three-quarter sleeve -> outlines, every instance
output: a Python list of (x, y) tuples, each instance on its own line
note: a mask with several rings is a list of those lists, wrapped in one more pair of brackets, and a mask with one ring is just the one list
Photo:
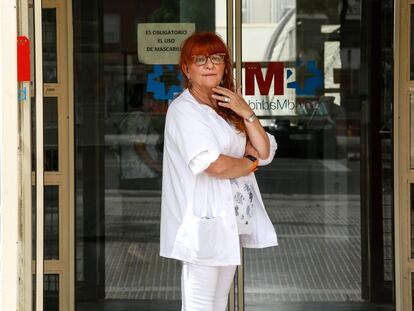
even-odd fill
[(261, 166), (267, 165), (272, 162), (272, 161), (274, 157), (278, 146), (274, 136), (266, 132), (266, 133), (268, 136), (270, 144), (270, 149), (269, 156), (265, 159), (263, 159), (259, 158), (259, 162), (258, 165)]
[(203, 171), (220, 156), (219, 152), (215, 150), (207, 150), (200, 153), (193, 158), (192, 159), (189, 164), (190, 168), (194, 175), (195, 175)]
[(220, 156), (220, 146), (217, 138), (207, 122), (200, 116), (194, 113), (190, 115), (175, 115), (174, 118), (174, 135), (173, 135), (175, 142), (180, 154), (193, 173), (196, 174), (204, 170)]

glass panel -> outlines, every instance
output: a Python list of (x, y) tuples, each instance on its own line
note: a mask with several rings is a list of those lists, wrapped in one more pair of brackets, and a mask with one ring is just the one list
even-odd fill
[[(188, 36), (194, 29), (217, 31), (225, 38), (226, 30), (226, 1), (177, 0), (169, 1), (92, 1), (74, 0), (73, 4), (74, 28), (74, 77), (75, 90), (76, 224), (76, 310), (179, 310), (181, 297), (180, 289), (181, 263), (159, 257), (159, 231), (163, 134), (167, 105), (181, 89), (181, 77), (176, 59), (165, 54), (167, 61), (151, 54), (142, 53), (141, 47), (155, 48), (141, 30), (177, 29), (183, 26)], [(167, 37), (168, 41), (176, 40), (177, 47), (185, 35), (175, 37)]]
[[(59, 311), (59, 274), (45, 274), (44, 277), (44, 311)], [(36, 277), (34, 274), (32, 277), (32, 311), (36, 311)]]
[[(269, 165), (258, 170), (256, 175), (266, 208), (279, 236), (279, 246), (265, 249), (245, 249), (245, 310), (308, 309), (310, 301), (314, 310), (338, 310), (350, 308), (364, 311), (374, 307), (364, 303), (366, 297), (387, 302), (386, 309), (391, 309), (393, 269), (392, 260), (392, 134), (392, 61), (393, 3), (387, 0), (371, 7), (368, 2), (358, 1), (309, 1), (303, 0), (263, 1), (243, 0), (242, 41), (243, 89), (246, 100), (259, 117), (266, 130), (275, 136), (278, 143), (277, 158)], [(383, 93), (372, 91), (379, 88), (384, 89)]]
[(45, 260), (59, 260), (59, 186), (45, 186), (44, 189), (44, 256)]
[[(45, 172), (50, 171), (59, 171), (59, 154), (58, 137), (59, 133), (58, 124), (58, 97), (44, 97), (44, 168)], [(36, 137), (35, 133), (36, 129), (36, 122), (35, 99), (36, 98), (32, 97), (31, 110), (31, 131), (32, 153), (32, 171), (35, 171), (36, 167)]]
[[(58, 207), (59, 203), (58, 198), (58, 186), (45, 186), (44, 191), (45, 218), (44, 239), (45, 237), (44, 252), (45, 260), (59, 259), (59, 253), (58, 244), (59, 238)], [(57, 97), (44, 97), (44, 171), (58, 171), (58, 126)], [(32, 252), (32, 257), (34, 261), (36, 257), (36, 194), (35, 186), (32, 189), (32, 237), (33, 241)], [(35, 170), (36, 161), (35, 110), (34, 96), (32, 100), (32, 170)]]
[(44, 311), (59, 311), (59, 275), (57, 274), (46, 274), (48, 275), (44, 275)]
[(410, 114), (410, 168), (413, 169), (414, 167), (414, 90), (410, 90), (409, 97), (409, 102), (410, 108), (409, 106)]
[(410, 30), (410, 80), (414, 80), (414, 5), (410, 4), (411, 10), (411, 14), (410, 19), (411, 23)]
[(411, 273), (411, 294), (412, 310), (414, 310), (414, 273)]
[[(383, 278), (384, 286), (388, 291), (392, 291), (394, 275), (394, 251), (393, 238), (394, 234), (393, 177), (393, 147), (392, 138), (393, 118), (392, 103), (394, 94), (393, 83), (393, 67), (394, 57), (392, 48), (394, 39), (393, 33), (394, 23), (394, 13), (392, 1), (386, 1), (381, 9), (382, 13), (381, 21), (381, 65), (382, 69), (381, 80), (382, 89), (380, 101), (381, 123), (379, 132), (380, 136), (381, 154), (381, 168), (380, 166), (381, 177), (382, 219), (382, 223), (380, 226), (380, 221), (376, 222), (375, 226), (382, 229), (383, 271)], [(381, 259), (381, 254), (373, 256)], [(371, 179), (377, 179), (375, 175)], [(377, 275), (381, 275), (379, 269)], [(379, 283), (377, 280), (372, 283)], [(376, 206), (377, 202), (372, 205)]]
[(382, 179), (383, 191), (382, 197), (383, 211), (383, 240), (384, 260), (383, 264), (384, 274), (384, 281), (391, 283), (393, 280), (394, 263), (393, 260), (394, 249), (393, 242), (394, 229), (393, 222), (394, 224), (393, 211), (393, 172), (392, 167), (393, 163), (391, 158), (392, 153), (391, 134), (384, 134), (388, 137), (382, 138), (382, 150), (383, 158), (382, 165), (383, 175)]
[(46, 9), (42, 9), (42, 29), (43, 51), (43, 83), (57, 83), (57, 53), (56, 14), (56, 9), (52, 8), (48, 8)]
[(414, 184), (410, 184), (410, 195), (411, 213), (411, 258), (414, 258)]
[(45, 152), (44, 159), (44, 171), (59, 171), (59, 158), (58, 137), (59, 133), (58, 122), (58, 97), (45, 97), (43, 100), (44, 109), (43, 112), (44, 117), (43, 121), (44, 131), (44, 148)]
[(58, 154), (58, 99), (57, 97), (45, 97), (44, 100), (44, 171), (59, 171), (58, 163), (59, 161)]

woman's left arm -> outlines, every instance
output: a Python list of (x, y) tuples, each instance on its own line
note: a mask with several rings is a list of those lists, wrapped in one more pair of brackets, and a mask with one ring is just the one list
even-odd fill
[[(262, 126), (258, 118), (256, 117), (253, 122), (250, 122), (245, 119), (244, 120), (246, 127), (247, 131), (247, 135), (251, 144), (258, 152), (260, 159), (268, 159), (270, 152), (270, 143), (269, 138)], [(252, 112), (250, 115), (253, 115), (253, 110)]]
[[(248, 104), (243, 98), (241, 92), (241, 88), (239, 87), (236, 93), (228, 89), (219, 86), (212, 89), (214, 93), (213, 98), (217, 101), (217, 105), (231, 109), (241, 117), (243, 118), (246, 126), (247, 134), (249, 140), (252, 145), (258, 152), (259, 158), (264, 159), (268, 158), (270, 153), (270, 143), (269, 139), (258, 118), (256, 117), (251, 123), (247, 119), (254, 115), (253, 111)], [(225, 101), (227, 97), (229, 100)]]

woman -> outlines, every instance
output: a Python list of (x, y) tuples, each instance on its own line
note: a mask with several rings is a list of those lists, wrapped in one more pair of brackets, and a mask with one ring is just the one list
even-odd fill
[[(226, 45), (215, 33), (195, 33), (183, 43), (180, 58), (181, 69), (185, 80), (186, 88), (170, 105), (167, 112), (164, 143), (160, 248), (160, 256), (181, 260), (183, 264), (181, 283), (182, 291), (182, 311), (222, 311), (226, 310), (228, 293), (237, 265), (240, 265), (240, 247), (261, 248), (277, 245), (276, 233), (264, 207), (254, 174), (257, 166), (269, 163), (273, 158), (277, 145), (273, 136), (266, 133), (248, 104), (243, 100), (240, 90), (235, 91), (232, 75), (232, 65)], [(234, 207), (240, 208), (239, 202), (251, 203), (243, 213)], [(247, 199), (243, 201), (243, 193), (245, 189), (250, 189)]]

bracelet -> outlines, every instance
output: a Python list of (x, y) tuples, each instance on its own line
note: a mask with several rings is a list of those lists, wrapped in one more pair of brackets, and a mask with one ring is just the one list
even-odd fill
[(252, 172), (254, 172), (258, 170), (258, 166), (257, 168), (258, 164), (258, 163), (257, 159), (254, 163), (253, 161), (253, 165), (251, 171)]
[(257, 158), (253, 156), (248, 154), (249, 155), (245, 155), (244, 157), (250, 160), (251, 162), (252, 160), (252, 167), (250, 171), (250, 172), (254, 172), (258, 169), (257, 165), (258, 167), (258, 160)]
[(252, 115), (246, 119), (244, 119), (250, 123), (252, 123), (257, 117), (253, 111), (252, 114)]

